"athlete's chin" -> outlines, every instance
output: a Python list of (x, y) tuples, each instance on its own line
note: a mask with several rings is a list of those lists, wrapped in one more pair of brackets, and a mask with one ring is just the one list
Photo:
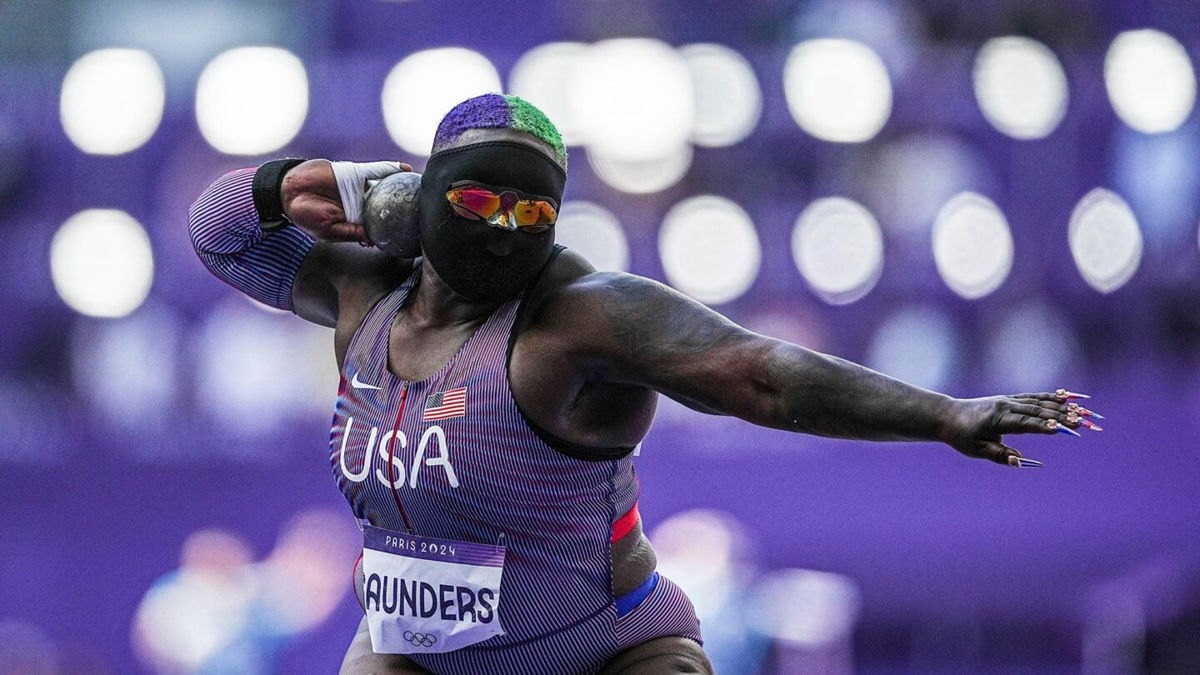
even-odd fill
[(478, 273), (470, 275), (476, 278), (469, 283), (451, 283), (447, 280), (449, 286), (456, 296), (466, 302), (481, 304), (492, 304), (516, 299), (533, 280), (532, 274), (507, 270), (499, 270), (492, 272)]

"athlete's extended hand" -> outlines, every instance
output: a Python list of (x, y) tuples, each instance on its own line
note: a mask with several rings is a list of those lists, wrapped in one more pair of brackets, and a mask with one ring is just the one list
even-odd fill
[(368, 180), (375, 180), (400, 171), (411, 171), (410, 164), (395, 162), (373, 162), (367, 163), (333, 162), (323, 159), (313, 159), (300, 164), (288, 171), (282, 183), (280, 194), (284, 212), (292, 223), (318, 240), (336, 242), (357, 242), (370, 246), (370, 241), (361, 223), (362, 204)]
[(1104, 419), (1070, 399), (1089, 397), (1060, 389), (1055, 392), (1022, 394), (971, 399), (956, 399), (947, 416), (942, 432), (942, 440), (967, 456), (982, 458), (1016, 467), (1041, 467), (1042, 463), (1022, 456), (1020, 452), (1002, 442), (1002, 434), (1031, 433), (1080, 435), (1076, 430), (1083, 426), (1098, 432), (1102, 429), (1088, 418)]

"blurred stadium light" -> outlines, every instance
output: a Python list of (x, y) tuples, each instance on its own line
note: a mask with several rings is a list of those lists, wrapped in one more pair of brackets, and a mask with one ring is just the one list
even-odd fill
[(1045, 388), (1043, 383), (1060, 381), (1069, 376), (1077, 377), (1077, 366), (1080, 361), (1080, 349), (1070, 324), (1062, 312), (1042, 301), (1033, 300), (1018, 305), (1001, 313), (989, 322), (986, 331), (988, 342), (985, 348), (985, 383), (999, 392), (1038, 391)]
[(930, 306), (909, 306), (896, 311), (886, 318), (873, 337), (867, 351), (866, 365), (903, 380), (929, 389), (942, 390), (951, 382), (962, 354), (961, 339), (956, 330), (954, 318), (944, 311)]
[(309, 90), (307, 73), (300, 59), (285, 49), (274, 47), (240, 47), (221, 53), (207, 65), (198, 80), (196, 91), (196, 116), (202, 134), (213, 147), (223, 153), (241, 155), (259, 155), (274, 151), (288, 144), (302, 128), (309, 110)]
[(736, 299), (748, 290), (758, 276), (761, 259), (760, 243), (752, 220), (743, 208), (728, 199), (712, 195), (701, 195), (686, 199), (672, 207), (665, 217), (659, 235), (659, 248), (665, 274), (672, 286), (706, 304), (719, 305)]
[[(123, 428), (131, 417), (136, 417), (138, 430), (161, 433), (163, 423), (171, 416), (178, 401), (181, 374), (180, 353), (185, 325), (169, 306), (149, 303), (133, 315), (112, 321), (76, 321), (71, 347), (71, 362), (76, 388), (113, 428)], [(136, 443), (132, 449), (137, 453), (157, 451), (164, 444)]]
[(880, 228), (873, 215), (861, 204), (842, 197), (828, 197), (813, 202), (799, 216), (793, 230), (791, 242), (793, 259), (797, 268), (813, 290), (829, 304), (848, 304), (860, 299), (872, 289), (882, 273), (883, 259), (883, 240)]
[(510, 93), (522, 97), (541, 109), (555, 124), (567, 145), (571, 146), (578, 145), (583, 141), (578, 124), (572, 114), (567, 96), (569, 81), (576, 76), (575, 68), (588, 45), (581, 42), (554, 42), (540, 45), (524, 53), (511, 69), (508, 80)]
[(142, 225), (123, 211), (107, 209), (89, 209), (76, 214), (63, 223), (55, 235), (50, 247), (50, 269), (55, 288), (64, 302), (77, 312), (94, 317), (120, 317), (131, 313), (141, 305), (149, 292), (153, 280), (154, 266), (150, 242)]
[(920, 132), (887, 141), (880, 150), (873, 163), (873, 169), (866, 178), (868, 193), (877, 213), (885, 214), (889, 230), (925, 242), (924, 238), (939, 211), (954, 195), (966, 190), (989, 192), (995, 182), (991, 177), (986, 159), (964, 139), (948, 133)]
[(900, 82), (904, 79), (920, 55), (920, 49), (927, 44), (924, 33), (926, 23), (908, 0), (810, 0), (799, 5), (793, 31), (793, 41), (801, 42), (807, 39), (828, 37), (852, 40), (866, 45), (879, 54), (891, 74)]
[(61, 121), (66, 134), (79, 149), (89, 154), (118, 155), (137, 149), (153, 136), (162, 118), (165, 98), (164, 76), (153, 56), (144, 51), (131, 49), (103, 49), (86, 54), (74, 63), (63, 79), (60, 106)]
[[(310, 324), (293, 321), (290, 316), (269, 314), (257, 311), (239, 298), (230, 296), (209, 313), (191, 357), (197, 364), (197, 397), (199, 405), (221, 425), (221, 430), (233, 437), (248, 438), (258, 437), (297, 417), (328, 412), (329, 396), (337, 391), (337, 373), (330, 351), (330, 337), (325, 330)], [(276, 347), (289, 344), (288, 351)], [(269, 452), (264, 446), (260, 451)]]
[(57, 45), (66, 45), (72, 56), (89, 51), (117, 46), (141, 49), (153, 55), (165, 74), (169, 107), (190, 99), (198, 76), (213, 57), (230, 49), (258, 44), (289, 46), (295, 51), (312, 45), (314, 16), (311, 12), (297, 11), (295, 4), (266, 0), (218, 0), (201, 4), (181, 0), (18, 0), (35, 6), (40, 18), (33, 23), (43, 28), (50, 19), (45, 15), (59, 13), (69, 32), (67, 41), (56, 31), (28, 30), (30, 35), (53, 39)]
[(954, 197), (941, 209), (935, 220), (932, 233), (933, 253), (939, 273), (950, 288), (965, 299), (977, 299), (987, 295), (1000, 286), (1007, 277), (1013, 262), (1013, 241), (1007, 220), (994, 202), (976, 193), (964, 192)]
[(1145, 133), (1167, 132), (1178, 128), (1192, 112), (1196, 96), (1196, 81), (1194, 69), (1186, 50), (1174, 37), (1156, 30), (1145, 29), (1121, 33), (1112, 43), (1105, 59), (1104, 74), (1108, 95), (1117, 113), (1130, 127)]
[(1136, 214), (1146, 240), (1148, 252), (1160, 253), (1183, 244), (1190, 236), (1191, 225), (1198, 212), (1196, 196), (1200, 191), (1200, 155), (1195, 151), (1200, 145), (1200, 123), (1193, 119), (1171, 133), (1144, 134), (1123, 126), (1114, 132), (1111, 172), (1115, 190), (1125, 197)]
[(1112, 293), (1130, 280), (1139, 267), (1143, 248), (1141, 231), (1134, 213), (1120, 196), (1104, 188), (1096, 188), (1082, 198), (1071, 215), (1068, 234), (1070, 250), (1080, 273), (1088, 284), (1102, 293)]
[(614, 161), (643, 161), (660, 159), (676, 153), (690, 138), (694, 122), (694, 100), (691, 77), (687, 64), (678, 51), (658, 39), (624, 38), (596, 42), (580, 55), (567, 86), (569, 116), (579, 127), (582, 137), (590, 150)]
[(470, 97), (485, 93), (501, 93), (501, 78), (489, 59), (476, 51), (458, 47), (446, 47), (421, 51), (408, 56), (394, 66), (386, 78), (382, 90), (382, 109), (385, 123), (392, 140), (408, 153), (419, 156), (429, 156), (439, 121), (453, 106)]
[(588, 162), (594, 172), (604, 183), (617, 190), (633, 194), (646, 194), (663, 191), (677, 184), (684, 179), (690, 169), (694, 154), (691, 144), (685, 142), (676, 149), (664, 155), (647, 159), (621, 159), (605, 155), (602, 151), (590, 147), (587, 152)]
[(618, 219), (611, 211), (593, 202), (581, 201), (567, 201), (561, 208), (556, 227), (556, 242), (573, 249), (588, 259), (600, 271), (627, 271), (629, 266), (629, 249), (624, 232)]
[(750, 63), (736, 50), (719, 44), (701, 43), (688, 45), (679, 49), (691, 74), (695, 108), (692, 135), (692, 141), (701, 146), (718, 147), (736, 144), (750, 134), (758, 123), (762, 108), (762, 98), (757, 78)]
[(994, 127), (1013, 138), (1025, 140), (1044, 138), (1054, 131), (1065, 115), (1069, 98), (1067, 77), (1055, 53), (1042, 43), (1027, 37), (1003, 37), (990, 40), (981, 48), (976, 59), (973, 78), (975, 94), (981, 110)]
[(877, 135), (889, 118), (892, 107), (892, 90), (887, 69), (880, 57), (867, 46), (854, 41), (838, 39), (818, 39), (804, 42), (794, 47), (788, 57), (783, 71), (783, 82), (789, 108), (794, 119), (805, 131), (822, 140), (849, 143), (868, 141)]

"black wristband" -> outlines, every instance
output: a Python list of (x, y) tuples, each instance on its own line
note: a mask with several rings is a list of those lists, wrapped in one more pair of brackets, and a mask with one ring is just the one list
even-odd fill
[(260, 219), (259, 225), (262, 230), (269, 232), (280, 229), (289, 223), (284, 213), (280, 194), (283, 177), (290, 169), (307, 160), (295, 158), (268, 161), (261, 165), (255, 173), (252, 185), (253, 200)]

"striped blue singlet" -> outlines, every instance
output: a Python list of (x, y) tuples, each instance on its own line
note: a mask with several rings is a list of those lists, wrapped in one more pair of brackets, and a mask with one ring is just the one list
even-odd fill
[(628, 597), (615, 599), (611, 590), (611, 545), (636, 522), (637, 481), (631, 456), (616, 460), (588, 461), (572, 458), (551, 448), (529, 427), (512, 396), (507, 377), (507, 345), (519, 309), (519, 298), (501, 305), (438, 372), (422, 381), (401, 381), (387, 369), (389, 332), (397, 315), (419, 283), (420, 265), (410, 277), (373, 307), (350, 342), (345, 360), (331, 434), (331, 463), (340, 488), (356, 515), (379, 527), (427, 536), (508, 546), (501, 590), (500, 618), (507, 633), (452, 653), (409, 655), (418, 665), (438, 673), (592, 673), (622, 650), (655, 637), (678, 635), (700, 641), (699, 627), (691, 603), (677, 586), (656, 574), (646, 582), (634, 608)]

